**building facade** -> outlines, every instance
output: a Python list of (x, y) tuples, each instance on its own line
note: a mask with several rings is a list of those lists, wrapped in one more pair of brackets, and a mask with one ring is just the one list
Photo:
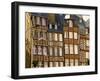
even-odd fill
[(71, 17), (68, 19), (64, 19), (64, 13), (63, 15), (55, 14), (40, 14), (26, 13), (26, 24), (25, 41), (26, 59), (25, 64), (26, 62), (25, 66), (26, 68), (41, 67), (61, 67), (66, 66), (64, 67), (70, 66), (74, 66), (89, 65), (89, 27), (84, 27), (81, 29), (79, 25), (75, 21), (73, 17)]

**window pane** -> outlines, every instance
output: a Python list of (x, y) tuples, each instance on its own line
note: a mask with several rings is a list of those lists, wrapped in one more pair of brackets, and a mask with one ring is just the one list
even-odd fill
[(60, 67), (63, 67), (63, 62), (60, 62)]
[(57, 47), (54, 48), (55, 55), (56, 57), (58, 52)]
[(38, 62), (38, 67), (42, 67), (43, 63), (42, 65), (42, 62)]
[(89, 52), (86, 52), (86, 58), (89, 58)]
[(62, 56), (62, 48), (59, 48), (59, 55)]
[(46, 55), (47, 55), (47, 48), (45, 47), (43, 47), (43, 54)]
[(73, 38), (73, 32), (69, 32), (69, 38)]
[(59, 46), (63, 46), (63, 42), (59, 42)]
[(65, 44), (65, 54), (69, 54), (68, 44)]
[(52, 33), (49, 33), (49, 40), (52, 41)]
[(73, 23), (72, 20), (69, 20), (69, 27), (73, 27)]
[(46, 26), (46, 19), (44, 18), (42, 18), (42, 25), (45, 26)]
[(78, 54), (78, 45), (74, 45), (74, 50), (75, 54)]
[(77, 39), (78, 37), (78, 35), (75, 31), (74, 33), (74, 39)]
[(57, 24), (55, 24), (55, 29), (57, 29)]
[(49, 42), (49, 45), (52, 46), (53, 44), (53, 42)]
[(36, 46), (33, 46), (32, 50), (32, 54), (38, 54), (36, 53), (37, 51)]
[(40, 17), (36, 17), (37, 24), (36, 22), (36, 24), (40, 25)]
[(50, 67), (53, 67), (53, 62), (49, 62)]
[(64, 38), (67, 38), (67, 32), (64, 32)]
[(49, 50), (50, 56), (54, 55), (53, 54), (53, 48), (51, 46)]
[(44, 62), (44, 67), (48, 67), (48, 62)]
[(70, 66), (74, 66), (74, 59), (70, 59)]
[(70, 45), (70, 54), (73, 54), (73, 45)]
[(49, 24), (49, 29), (52, 29), (52, 24)]
[(86, 46), (89, 46), (89, 40), (86, 40)]
[(41, 55), (42, 55), (42, 50), (41, 46), (38, 46), (38, 54)]
[(35, 25), (35, 18), (36, 17), (32, 16), (32, 25)]
[(78, 66), (78, 59), (75, 59), (75, 66)]
[(65, 59), (65, 66), (69, 66), (69, 59)]
[(54, 66), (57, 67), (59, 66), (59, 63), (58, 62), (54, 62)]
[(59, 41), (62, 41), (63, 39), (62, 34), (59, 34)]
[(55, 35), (54, 40), (57, 41), (58, 39), (56, 32), (54, 35)]

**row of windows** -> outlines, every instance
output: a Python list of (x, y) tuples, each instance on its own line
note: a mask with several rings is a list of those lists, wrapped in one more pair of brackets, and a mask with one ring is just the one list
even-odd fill
[(89, 46), (89, 40), (83, 39), (81, 39), (80, 42), (80, 47), (81, 49), (85, 49), (87, 45), (88, 48)]
[[(63, 62), (38, 62), (37, 66), (35, 67), (60, 67), (58, 66), (63, 67), (64, 66)], [(34, 68), (34, 65), (33, 66)]]
[[(71, 38), (78, 39), (78, 33), (76, 32), (69, 32), (69, 36), (68, 37), (68, 32), (64, 32), (64, 38), (69, 38), (67, 37)], [(73, 36), (74, 36), (74, 37), (73, 38)]]
[(69, 44), (65, 44), (65, 54), (78, 54), (78, 45), (73, 45), (71, 44), (67, 45)]
[(78, 64), (78, 59), (65, 59), (65, 66), (70, 66), (68, 65), (73, 66), (78, 66), (79, 62)]
[[(37, 67), (60, 67), (58, 66), (63, 67), (64, 66), (64, 62), (40, 62), (40, 60), (37, 64)], [(78, 66), (79, 64), (79, 60), (77, 59), (65, 59), (65, 66)], [(34, 65), (33, 66), (34, 68)]]
[(32, 16), (31, 21), (32, 19), (32, 24), (35, 25), (35, 24), (40, 25), (46, 26), (47, 22), (46, 18), (37, 16)]
[(49, 33), (49, 41), (53, 41), (51, 40), (58, 41), (63, 41), (63, 34), (53, 33)]
[[(32, 50), (32, 54), (36, 55), (39, 54), (37, 55), (42, 55), (42, 54), (44, 55), (48, 55), (49, 54), (50, 56), (54, 55), (55, 56), (62, 56), (63, 54), (63, 49), (60, 47), (48, 47), (50, 48), (38, 46), (33, 46)], [(47, 52), (47, 50), (48, 50), (48, 51)], [(49, 53), (48, 53), (48, 52), (49, 52)]]
[(33, 31), (33, 39), (38, 39), (39, 40), (44, 39), (45, 41), (47, 37), (47, 33), (42, 31), (38, 32), (40, 31), (36, 32), (38, 31)]

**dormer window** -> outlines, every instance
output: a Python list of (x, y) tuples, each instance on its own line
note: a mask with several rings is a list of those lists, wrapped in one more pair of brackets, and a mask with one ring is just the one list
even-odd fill
[(52, 24), (49, 24), (49, 29), (52, 29)]
[(55, 28), (57, 31), (57, 24), (55, 24)]
[(73, 27), (73, 23), (72, 20), (69, 20), (69, 27)]

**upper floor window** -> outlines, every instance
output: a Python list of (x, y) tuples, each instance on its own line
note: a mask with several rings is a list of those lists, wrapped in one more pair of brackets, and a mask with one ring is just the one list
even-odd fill
[(38, 55), (42, 55), (42, 50), (41, 46), (38, 46)]
[(58, 55), (58, 51), (56, 46), (54, 49), (55, 56), (57, 56)]
[(57, 41), (58, 39), (58, 34), (56, 32), (54, 35), (54, 40)]
[(73, 38), (73, 32), (69, 32), (69, 38)]
[(52, 24), (49, 24), (49, 29), (52, 29)]
[(72, 20), (69, 20), (69, 27), (73, 27), (73, 23)]
[(63, 41), (63, 37), (62, 34), (59, 34), (59, 41)]
[(75, 54), (78, 54), (78, 45), (74, 45), (74, 50)]
[(47, 48), (45, 47), (43, 47), (43, 54), (46, 55), (47, 55)]
[(57, 31), (57, 24), (55, 24), (55, 28)]
[(33, 46), (32, 50), (32, 54), (37, 54), (37, 51), (36, 46)]
[(65, 44), (65, 54), (69, 54), (68, 44)]
[(49, 53), (51, 57), (53, 54), (53, 48), (51, 47), (49, 47)]
[(52, 33), (49, 33), (49, 40), (52, 41), (52, 37), (53, 39), (52, 34)]
[(74, 32), (74, 39), (78, 39), (78, 33), (76, 32)]
[(37, 16), (36, 19), (36, 24), (40, 25), (41, 24), (40, 21), (40, 17)]
[(62, 56), (62, 48), (59, 48), (59, 56)]
[(73, 45), (70, 45), (70, 54), (73, 54)]
[(42, 25), (45, 26), (46, 26), (46, 18), (42, 18)]

